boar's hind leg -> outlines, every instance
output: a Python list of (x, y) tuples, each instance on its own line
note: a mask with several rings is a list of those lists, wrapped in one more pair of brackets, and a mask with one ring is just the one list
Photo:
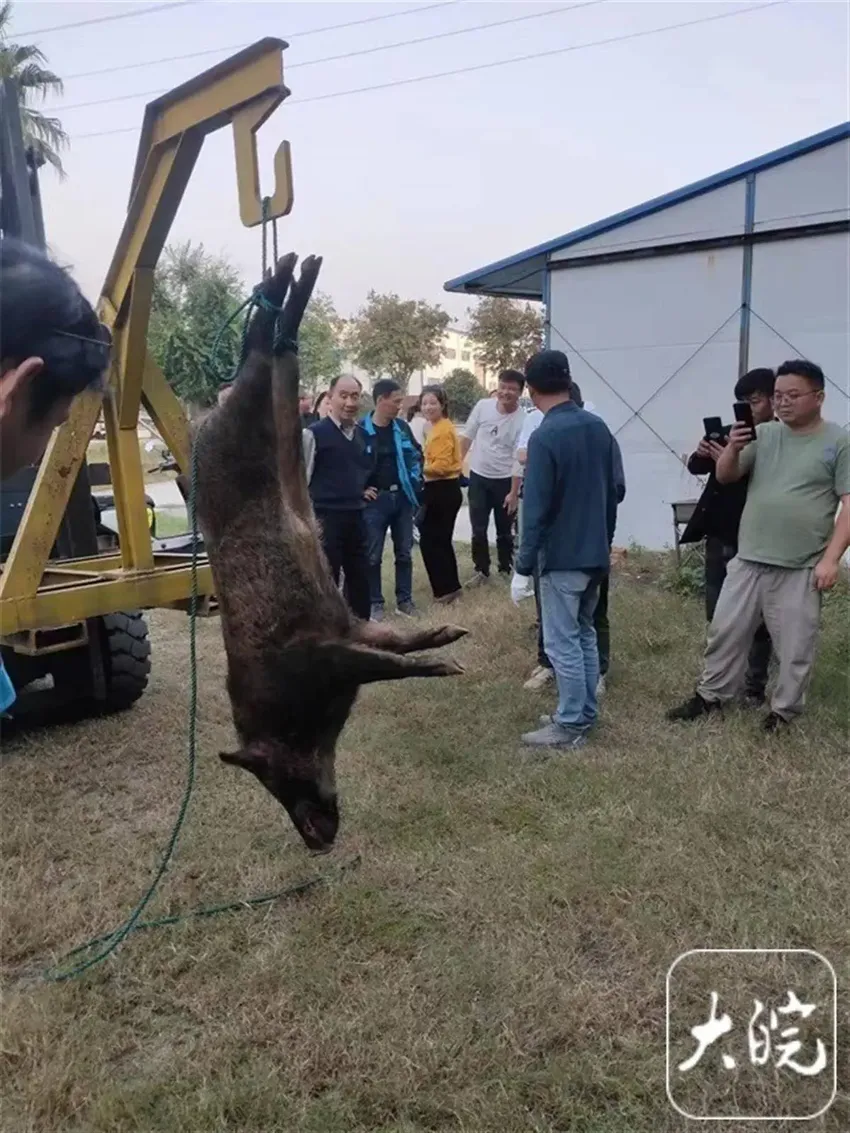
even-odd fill
[(277, 323), (272, 364), (272, 400), (277, 443), (279, 483), (284, 500), (297, 514), (306, 519), (311, 515), (311, 506), (304, 465), (301, 421), (298, 409), (299, 389), (299, 369), (296, 348), (298, 329), (321, 267), (321, 259), (312, 256), (305, 259), (299, 278), (293, 281)]
[(340, 643), (322, 647), (322, 658), (332, 670), (335, 679), (345, 683), (362, 684), (413, 677), (433, 677), (458, 675), (464, 672), (463, 667), (453, 660), (433, 660), (422, 658), (412, 658), (354, 643)]
[(356, 627), (356, 638), (364, 645), (398, 654), (405, 654), (437, 648), (447, 645), (466, 635), (468, 631), (460, 627), (449, 625), (405, 633), (383, 623), (361, 622)]

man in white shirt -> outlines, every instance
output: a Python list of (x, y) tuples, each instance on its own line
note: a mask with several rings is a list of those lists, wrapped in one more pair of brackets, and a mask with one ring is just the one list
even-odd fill
[(495, 398), (484, 398), (475, 405), (461, 434), (461, 454), (463, 458), (471, 450), (468, 500), (472, 535), (472, 552), (475, 574), (469, 585), (480, 585), (490, 578), (490, 554), (488, 531), (491, 512), (495, 517), (498, 566), (500, 574), (511, 577), (514, 546), (513, 531), (517, 502), (511, 491), (515, 451), (526, 415), (518, 403), (524, 387), (524, 376), (517, 371), (507, 370), (500, 375)]

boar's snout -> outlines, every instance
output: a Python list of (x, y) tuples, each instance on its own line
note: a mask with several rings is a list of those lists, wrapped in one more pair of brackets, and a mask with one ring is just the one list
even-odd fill
[(289, 810), (290, 816), (308, 849), (315, 852), (325, 852), (330, 850), (335, 840), (339, 824), (339, 815), (336, 796), (332, 795), (326, 798), (301, 799)]
[(263, 785), (284, 807), (307, 847), (312, 851), (319, 852), (330, 850), (335, 840), (339, 824), (339, 813), (332, 769), (320, 768), (314, 776), (302, 768), (301, 774), (292, 774), (291, 753), (285, 759), (270, 744), (256, 742), (236, 753), (220, 753), (220, 758), (226, 763), (244, 768), (256, 776)]

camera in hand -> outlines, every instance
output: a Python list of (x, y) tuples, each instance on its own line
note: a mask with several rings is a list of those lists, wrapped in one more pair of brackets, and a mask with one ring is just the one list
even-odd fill
[(745, 424), (750, 428), (750, 441), (756, 439), (755, 423), (753, 418), (752, 409), (749, 403), (736, 401), (733, 408), (736, 423)]
[(723, 426), (721, 417), (717, 416), (715, 417), (708, 417), (703, 419), (704, 427), (704, 439), (707, 441), (721, 443), (728, 432), (728, 428)]

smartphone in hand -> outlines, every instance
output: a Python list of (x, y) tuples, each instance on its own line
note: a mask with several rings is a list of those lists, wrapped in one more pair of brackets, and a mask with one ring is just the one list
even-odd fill
[(733, 409), (736, 422), (740, 424), (746, 424), (750, 430), (750, 440), (755, 440), (756, 436), (755, 425), (752, 413), (752, 409), (749, 403), (736, 401), (734, 404)]
[(708, 417), (703, 419), (704, 429), (704, 439), (707, 441), (721, 443), (725, 432), (721, 419), (718, 415), (717, 417)]

